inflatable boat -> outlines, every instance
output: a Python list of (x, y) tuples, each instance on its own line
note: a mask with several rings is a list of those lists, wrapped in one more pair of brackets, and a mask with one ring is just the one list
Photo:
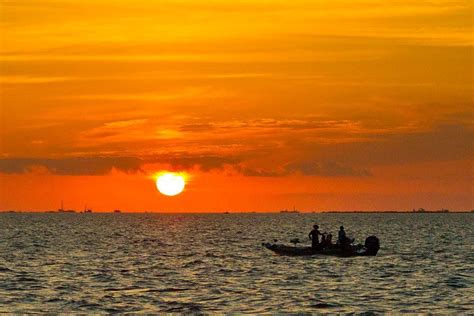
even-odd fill
[(370, 236), (366, 238), (364, 245), (351, 245), (343, 249), (336, 245), (334, 245), (321, 249), (314, 249), (311, 247), (301, 247), (272, 243), (262, 243), (263, 246), (279, 255), (292, 256), (303, 256), (324, 255), (342, 257), (365, 256), (376, 256), (380, 247), (379, 240), (376, 236)]

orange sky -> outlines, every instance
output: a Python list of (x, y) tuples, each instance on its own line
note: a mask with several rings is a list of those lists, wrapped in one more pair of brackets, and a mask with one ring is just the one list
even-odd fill
[[(97, 211), (109, 211), (118, 208), (131, 211), (272, 211), (294, 207), (306, 211), (337, 210), (406, 210), (414, 208), (466, 210), (473, 209), (473, 2), (468, 0), (407, 0), (403, 1), (303, 0), (283, 1), (165, 0), (0, 0), (0, 210), (46, 210), (58, 208), (62, 199), (67, 208), (82, 209), (85, 204)], [(187, 171), (191, 177), (183, 194), (168, 198), (157, 191), (151, 174), (163, 170)]]

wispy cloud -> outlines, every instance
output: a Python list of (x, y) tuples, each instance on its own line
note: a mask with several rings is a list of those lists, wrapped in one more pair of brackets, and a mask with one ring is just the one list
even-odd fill
[(362, 168), (356, 168), (352, 166), (337, 162), (333, 161), (326, 161), (322, 162), (314, 161), (300, 161), (296, 162), (293, 162), (285, 166), (285, 170), (291, 173), (296, 172), (309, 176), (327, 176), (331, 177), (350, 176), (354, 176), (358, 177), (363, 176), (371, 176), (372, 174), (368, 169)]
[(45, 83), (58, 82), (74, 80), (74, 78), (70, 77), (46, 77), (48, 76), (43, 77), (25, 76), (17, 76), (13, 75), (11, 76), (0, 76), (0, 85), (5, 84), (30, 84)]

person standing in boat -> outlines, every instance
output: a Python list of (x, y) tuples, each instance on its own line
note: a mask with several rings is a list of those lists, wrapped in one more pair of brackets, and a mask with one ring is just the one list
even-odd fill
[(320, 234), (322, 237), (323, 235), (319, 230), (319, 226), (314, 224), (313, 229), (309, 234), (309, 237), (312, 242), (312, 248), (315, 249), (319, 249), (321, 248), (321, 244), (319, 242), (319, 238)]

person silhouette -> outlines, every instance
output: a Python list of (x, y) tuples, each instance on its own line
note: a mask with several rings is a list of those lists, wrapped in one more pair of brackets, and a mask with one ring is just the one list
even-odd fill
[(326, 237), (326, 244), (324, 245), (328, 248), (331, 248), (332, 244), (332, 235), (330, 232)]
[(320, 234), (322, 237), (323, 235), (319, 230), (319, 226), (314, 224), (313, 229), (309, 234), (309, 238), (312, 242), (312, 248), (314, 249), (318, 249), (322, 246), (321, 245), (319, 242), (319, 238)]
[(340, 247), (341, 248), (345, 248), (349, 241), (346, 235), (346, 233), (343, 226), (340, 226), (340, 229), (338, 233), (338, 243)]

